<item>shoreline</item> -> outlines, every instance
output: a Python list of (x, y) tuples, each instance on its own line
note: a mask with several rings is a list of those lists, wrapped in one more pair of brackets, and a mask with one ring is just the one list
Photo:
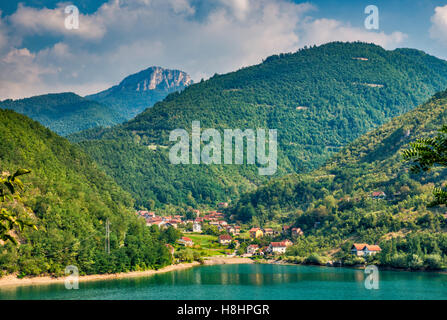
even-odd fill
[[(112, 274), (99, 274), (79, 276), (79, 282), (86, 282), (130, 278), (145, 277), (168, 272), (188, 269), (196, 266), (205, 265), (234, 264), (250, 264), (254, 262), (248, 258), (241, 258), (233, 257), (229, 258), (223, 257), (208, 257), (210, 258), (205, 258), (203, 264), (196, 261), (188, 263), (183, 263), (171, 265), (155, 270), (136, 271)], [(0, 289), (3, 288), (23, 286), (42, 285), (65, 283), (66, 277), (62, 277), (42, 276), (19, 278), (15, 275), (7, 275), (0, 278)]]
[[(279, 260), (266, 260), (256, 261), (249, 258), (237, 257), (223, 257), (216, 256), (212, 257), (205, 257), (202, 263), (196, 261), (188, 263), (182, 263), (167, 266), (158, 270), (133, 271), (124, 273), (110, 274), (100, 274), (79, 276), (79, 282), (87, 282), (109, 280), (130, 278), (147, 277), (157, 274), (165, 273), (173, 271), (184, 270), (203, 265), (206, 266), (232, 264), (270, 264), (283, 265), (306, 266), (324, 267), (329, 268), (341, 268), (363, 270), (366, 266), (346, 266), (324, 265), (317, 265), (301, 264), (286, 262)], [(0, 278), (0, 289), (5, 288), (12, 288), (22, 286), (45, 285), (61, 283), (65, 283), (66, 277), (39, 276), (33, 277), (19, 278), (15, 275), (8, 275)], [(379, 270), (387, 271), (410, 272), (421, 272), (447, 274), (447, 271), (441, 270), (410, 270), (391, 268), (379, 268)]]

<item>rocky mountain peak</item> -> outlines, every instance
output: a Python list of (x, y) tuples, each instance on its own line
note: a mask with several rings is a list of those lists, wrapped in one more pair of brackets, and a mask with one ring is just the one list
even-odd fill
[(176, 90), (187, 86), (193, 83), (191, 77), (186, 73), (182, 71), (165, 69), (160, 67), (154, 66), (127, 77), (119, 85), (122, 89), (138, 91), (159, 90)]

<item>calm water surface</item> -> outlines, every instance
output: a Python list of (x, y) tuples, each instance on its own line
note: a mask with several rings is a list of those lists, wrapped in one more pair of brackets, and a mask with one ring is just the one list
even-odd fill
[(203, 266), (146, 277), (90, 282), (79, 282), (79, 290), (66, 290), (64, 284), (58, 284), (31, 286), (23, 286), (12, 288), (0, 288), (0, 299), (131, 299), (135, 300), (146, 299), (158, 299), (167, 300), (184, 299), (191, 300), (210, 299), (214, 300), (227, 299), (282, 299), (286, 300), (291, 299), (447, 299), (447, 275), (436, 273), (380, 271), (379, 290), (367, 290), (364, 285), (365, 275), (363, 270), (306, 266), (254, 264), (256, 265), (227, 265)]

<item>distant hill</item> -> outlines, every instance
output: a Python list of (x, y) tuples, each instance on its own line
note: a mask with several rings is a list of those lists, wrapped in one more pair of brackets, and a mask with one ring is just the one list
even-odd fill
[(181, 90), (193, 83), (191, 77), (183, 71), (164, 69), (160, 67), (151, 67), (127, 77), (123, 80), (119, 84), (99, 93), (87, 96), (85, 98), (112, 106), (113, 110), (122, 116), (122, 122), (132, 118), (146, 109), (153, 106), (157, 102), (162, 100), (170, 93)]
[[(38, 123), (13, 111), (0, 109), (0, 174), (7, 172), (13, 173), (19, 168), (31, 169), (32, 173), (22, 178), (26, 188), (21, 195), (25, 203), (32, 211), (38, 230), (26, 229), (18, 235), (21, 244), (17, 247), (10, 244), (1, 245), (0, 258), (0, 275), (16, 272), (20, 275), (56, 274), (62, 276), (67, 265), (76, 265), (81, 273), (104, 273), (128, 271), (138, 268), (152, 268), (170, 263), (170, 255), (162, 243), (142, 222), (137, 221), (133, 207), (133, 201), (129, 194), (125, 192), (108, 176), (77, 146), (72, 145), (65, 139), (60, 137)], [(108, 219), (111, 224), (111, 252), (108, 256), (104, 251), (105, 237), (105, 224)], [(19, 214), (23, 214), (18, 205), (14, 207)]]
[(0, 102), (0, 108), (13, 110), (17, 112), (25, 115), (39, 122), (53, 131), (63, 136), (75, 132), (99, 126), (110, 126), (117, 123), (122, 119), (121, 116), (108, 106), (100, 103), (83, 98), (73, 93), (61, 93), (57, 94), (50, 94), (17, 100), (6, 100)]
[(212, 204), (234, 198), (264, 182), (268, 178), (259, 176), (255, 166), (237, 165), (171, 165), (168, 158), (169, 134), (172, 129), (182, 128), (191, 131), (192, 121), (200, 121), (202, 128), (230, 129), (265, 128), (278, 130), (278, 176), (293, 172), (307, 172), (320, 166), (333, 154), (355, 139), (389, 120), (410, 110), (427, 100), (431, 95), (447, 87), (447, 62), (417, 50), (407, 49), (386, 50), (373, 44), (337, 42), (267, 58), (263, 63), (223, 75), (216, 75), (210, 79), (190, 86), (181, 92), (171, 94), (165, 99), (128, 122), (110, 129), (92, 130), (74, 137), (81, 145), (119, 184), (133, 195), (139, 205), (145, 205), (153, 199), (159, 205), (170, 203), (182, 205)]
[(189, 76), (181, 71), (163, 69), (159, 67), (152, 67), (127, 77), (118, 85), (97, 94), (88, 96), (84, 98), (72, 93), (47, 94), (24, 99), (0, 101), (0, 108), (9, 109), (28, 116), (44, 125), (60, 135), (64, 136), (84, 130), (99, 127), (109, 127), (127, 121), (145, 109), (152, 106), (156, 102), (162, 100), (170, 93), (184, 88), (192, 82)]

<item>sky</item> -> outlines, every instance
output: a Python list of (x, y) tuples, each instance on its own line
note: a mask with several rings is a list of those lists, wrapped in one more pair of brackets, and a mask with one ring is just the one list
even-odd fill
[[(192, 76), (196, 82), (210, 77), (216, 73), (222, 74), (262, 62), (265, 58), (273, 54), (295, 51), (307, 45), (318, 45), (333, 41), (362, 41), (375, 43), (391, 50), (400, 47), (415, 48), (447, 60), (447, 1), (429, 0), (398, 1), (394, 0), (346, 0), (342, 1), (328, 0), (303, 1), (293, 0), (88, 0), (81, 1), (35, 0), (26, 1), (0, 0), (0, 99), (16, 99), (41, 94), (71, 91), (83, 95), (98, 92), (118, 83), (126, 76), (152, 66), (183, 70)], [(364, 12), (369, 4), (378, 7), (378, 30), (365, 28), (365, 20), (370, 15)], [(72, 28), (71, 12), (65, 13), (66, 6), (75, 5), (79, 12), (79, 28)]]

